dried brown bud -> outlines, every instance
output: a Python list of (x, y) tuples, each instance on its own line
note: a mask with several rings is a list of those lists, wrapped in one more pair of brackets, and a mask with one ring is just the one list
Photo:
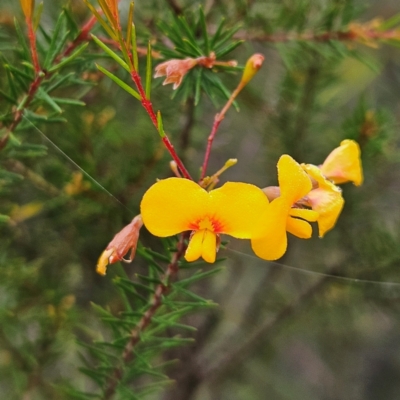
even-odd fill
[[(126, 226), (119, 232), (115, 236), (101, 255), (98, 261), (96, 270), (99, 274), (104, 275), (106, 274), (107, 265), (122, 261), (129, 263), (134, 259), (139, 237), (139, 233), (143, 223), (141, 215), (139, 215), (132, 219), (130, 224)], [(130, 254), (129, 259), (122, 258), (127, 254), (130, 249)]]

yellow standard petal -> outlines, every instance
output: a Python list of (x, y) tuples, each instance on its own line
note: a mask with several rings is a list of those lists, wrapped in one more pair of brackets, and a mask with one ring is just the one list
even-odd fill
[(317, 221), (319, 229), (319, 236), (324, 237), (325, 233), (334, 227), (344, 205), (344, 201), (341, 190), (323, 176), (319, 168), (310, 164), (302, 164), (304, 169), (318, 184), (318, 188), (315, 189), (308, 193), (307, 198), (308, 203), (312, 208), (314, 210), (318, 212), (319, 216)]
[(334, 149), (328, 156), (320, 168), (323, 175), (337, 184), (343, 183), (351, 181), (357, 186), (361, 185), (363, 181), (363, 174), (359, 146), (354, 140), (343, 140), (338, 148)]
[(244, 239), (248, 239), (254, 236), (263, 229), (265, 222), (266, 215), (269, 205), (269, 201), (261, 189), (251, 184), (236, 182), (227, 182), (220, 188), (210, 191), (210, 216), (215, 222), (215, 232), (220, 233), (224, 233), (237, 238)]
[(159, 181), (149, 188), (143, 197), (141, 204), (141, 214), (145, 226), (153, 235), (163, 237), (171, 236), (187, 230), (196, 230), (194, 223), (206, 216), (210, 201), (208, 192), (192, 181), (181, 178), (171, 178)]
[(279, 160), (277, 165), (278, 169), (278, 179), (282, 198), (283, 196), (291, 206), (298, 200), (306, 195), (312, 188), (311, 180), (302, 168), (293, 158), (288, 155), (282, 155)]

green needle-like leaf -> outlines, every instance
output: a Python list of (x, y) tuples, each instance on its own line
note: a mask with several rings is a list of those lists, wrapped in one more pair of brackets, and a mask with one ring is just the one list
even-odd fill
[(93, 34), (91, 35), (96, 44), (100, 47), (112, 58), (128, 72), (130, 72), (130, 70), (128, 64), (113, 51), (98, 38), (94, 35)]
[(86, 48), (88, 45), (88, 43), (85, 43), (80, 46), (69, 56), (65, 58), (58, 64), (54, 66), (49, 69), (49, 72), (53, 72), (63, 67), (68, 64), (81, 54)]
[(119, 86), (134, 97), (140, 101), (141, 101), (141, 97), (139, 93), (113, 74), (101, 66), (97, 64), (96, 63), (96, 67), (103, 73), (111, 79)]

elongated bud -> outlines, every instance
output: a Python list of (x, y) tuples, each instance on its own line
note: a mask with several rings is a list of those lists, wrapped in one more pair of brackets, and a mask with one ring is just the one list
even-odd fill
[(263, 63), (265, 57), (261, 54), (257, 53), (250, 57), (246, 63), (245, 67), (241, 81), (241, 85), (246, 85), (255, 75), (261, 67)]
[(20, 0), (21, 7), (24, 14), (27, 19), (32, 19), (33, 12), (35, 3), (34, 4), (34, 0)]
[[(143, 224), (141, 214), (132, 219), (130, 224), (126, 226), (119, 232), (113, 238), (101, 255), (98, 261), (96, 270), (100, 275), (105, 275), (108, 264), (112, 264), (121, 261), (129, 263), (134, 259), (138, 242), (140, 230)], [(123, 258), (128, 252), (129, 251), (131, 252), (128, 260)]]

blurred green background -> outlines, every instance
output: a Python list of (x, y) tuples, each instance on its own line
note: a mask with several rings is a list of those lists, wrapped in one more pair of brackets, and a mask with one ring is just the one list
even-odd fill
[[(239, 112), (232, 108), (221, 125), (211, 155), (209, 172), (218, 170), (228, 158), (238, 158), (238, 164), (223, 175), (222, 181), (246, 181), (262, 187), (276, 184), (276, 164), (280, 154), (289, 153), (299, 162), (319, 164), (345, 137), (357, 140), (362, 148), (365, 182), (359, 189), (350, 184), (343, 186), (345, 206), (336, 228), (320, 240), (315, 231), (312, 240), (290, 239), (288, 253), (276, 263), (259, 260), (251, 252), (248, 242), (232, 239), (220, 253), (225, 269), (193, 291), (220, 304), (217, 309), (188, 317), (185, 322), (197, 327), (196, 344), (174, 350), (163, 357), (180, 359), (167, 372), (177, 382), (152, 398), (173, 399), (370, 400), (400, 398), (400, 268), (399, 222), (400, 178), (399, 168), (400, 48), (383, 43), (375, 48), (358, 43), (295, 41), (273, 43), (260, 40), (248, 40), (225, 58), (243, 63), (256, 51), (266, 56), (263, 67), (238, 98)], [(70, 384), (90, 392), (94, 386), (77, 370), (82, 364), (76, 339), (87, 343), (106, 334), (89, 302), (97, 303), (117, 313), (123, 304), (111, 280), (122, 267), (111, 266), (105, 278), (95, 274), (96, 260), (113, 236), (138, 213), (141, 196), (156, 179), (170, 176), (169, 157), (141, 104), (98, 72), (90, 58), (76, 75), (95, 84), (85, 87), (78, 85), (62, 95), (84, 100), (86, 107), (66, 106), (62, 115), (68, 122), (28, 127), (15, 134), (20, 141), (49, 147), (42, 157), (0, 157), (1, 168), (25, 176), (16, 185), (0, 179), (0, 213), (11, 216), (9, 222), (0, 225), (0, 394), (7, 399), (58, 399), (69, 398), (55, 384)], [(142, 45), (148, 37), (161, 41), (156, 25), (160, 18), (168, 22), (174, 5), (194, 14), (202, 3), (211, 32), (221, 17), (225, 17), (229, 26), (242, 25), (237, 37), (299, 32), (320, 32), (340, 30), (353, 20), (365, 22), (377, 17), (389, 18), (400, 12), (398, 1), (302, 0), (237, 0), (173, 1), (137, 0), (135, 20)], [(162, 79), (155, 79), (152, 98), (155, 108), (163, 111), (165, 128), (193, 176), (197, 177), (215, 114), (225, 102), (217, 98), (217, 108), (204, 93), (198, 106), (171, 97), (172, 86), (161, 86)], [(23, 21), (17, 0), (0, 1), (0, 51), (16, 64), (19, 58), (11, 51), (15, 43), (14, 16)], [(42, 23), (50, 32), (65, 1), (45, 0)], [(82, 1), (69, 1), (76, 20), (84, 22), (89, 15)], [(129, 276), (146, 270), (146, 262), (138, 256), (132, 264), (123, 267)], [(240, 72), (221, 74), (221, 80), (232, 91), (240, 79)], [(143, 231), (140, 239), (145, 246), (160, 250), (160, 241)], [(0, 88), (7, 90), (4, 65), (0, 67)], [(0, 97), (1, 114), (8, 112), (6, 101)], [(123, 0), (120, 7), (125, 11), (128, 3)]]

